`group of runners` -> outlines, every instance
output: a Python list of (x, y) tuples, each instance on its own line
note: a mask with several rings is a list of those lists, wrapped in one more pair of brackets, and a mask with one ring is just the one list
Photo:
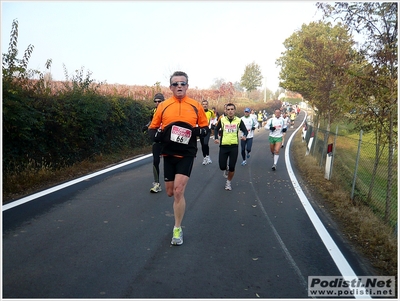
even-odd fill
[[(192, 170), (197, 151), (197, 136), (200, 141), (203, 158), (203, 165), (212, 164), (209, 152), (209, 142), (212, 137), (215, 144), (219, 145), (218, 165), (226, 179), (225, 190), (232, 190), (231, 182), (234, 176), (236, 163), (239, 153), (239, 143), (241, 147), (242, 166), (246, 165), (251, 153), (254, 131), (259, 125), (257, 117), (250, 108), (246, 108), (242, 117), (236, 116), (236, 106), (232, 103), (227, 103), (224, 108), (224, 114), (218, 117), (214, 109), (208, 109), (208, 100), (202, 100), (201, 104), (197, 101), (188, 97), (186, 93), (189, 85), (187, 73), (180, 71), (175, 71), (170, 78), (170, 89), (173, 93), (173, 96), (165, 100), (161, 93), (157, 93), (154, 97), (155, 106), (151, 120), (144, 130), (148, 130), (149, 137), (153, 140), (153, 167), (154, 181), (150, 192), (155, 193), (162, 191), (159, 179), (159, 171), (160, 157), (163, 157), (165, 189), (168, 196), (174, 198), (173, 204), (175, 223), (171, 243), (173, 245), (181, 245), (183, 241), (183, 233), (181, 225), (185, 210), (186, 204), (184, 192)], [(270, 149), (273, 156), (272, 170), (276, 170), (283, 139), (289, 122), (281, 116), (281, 111), (277, 108), (273, 117), (266, 122), (264, 127), (269, 130)]]

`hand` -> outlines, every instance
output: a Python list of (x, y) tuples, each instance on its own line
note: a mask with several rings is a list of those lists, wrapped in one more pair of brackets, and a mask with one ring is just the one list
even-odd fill
[(254, 131), (255, 129), (254, 125), (253, 127), (250, 129)]
[(153, 141), (156, 142), (160, 142), (162, 141), (162, 137), (163, 133), (161, 129), (158, 129), (155, 133)]
[(270, 129), (272, 132), (277, 128), (271, 126)]
[(196, 127), (193, 129), (193, 133), (195, 136), (204, 137), (208, 134), (209, 129), (210, 130), (208, 127), (198, 128), (200, 127)]
[(203, 128), (201, 128), (199, 132), (199, 136), (201, 137), (205, 137), (208, 133), (207, 129)]
[(219, 144), (219, 139), (214, 139), (214, 143), (217, 144)]
[(283, 128), (282, 131), (282, 132), (286, 132), (287, 130), (287, 128)]

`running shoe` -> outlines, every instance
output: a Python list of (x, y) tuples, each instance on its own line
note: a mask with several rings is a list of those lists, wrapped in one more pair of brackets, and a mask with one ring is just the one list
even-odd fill
[(231, 182), (227, 180), (225, 186), (225, 190), (231, 191), (232, 190), (231, 183)]
[(150, 192), (155, 193), (161, 192), (162, 190), (161, 185), (159, 183), (155, 182), (153, 182), (153, 186), (150, 190)]
[(247, 156), (247, 158), (250, 158), (250, 153), (248, 153)]
[(203, 165), (207, 165), (208, 163), (207, 157), (204, 157), (202, 164)]
[(228, 169), (223, 172), (223, 176), (226, 178), (228, 178), (229, 169), (228, 171)]
[(173, 236), (171, 241), (171, 245), (175, 245), (179, 246), (183, 244), (183, 232), (181, 227), (177, 228), (174, 227), (173, 232)]
[(275, 171), (276, 169), (276, 164), (273, 164), (272, 169), (273, 170)]
[(207, 162), (207, 164), (211, 164), (212, 162), (212, 161), (209, 155), (206, 156)]
[(247, 163), (247, 161), (245, 160), (240, 164), (243, 166), (245, 166)]

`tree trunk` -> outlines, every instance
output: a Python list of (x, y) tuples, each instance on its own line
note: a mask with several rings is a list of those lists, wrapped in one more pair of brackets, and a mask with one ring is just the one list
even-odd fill
[(386, 198), (385, 215), (385, 222), (387, 223), (390, 221), (391, 207), (392, 192), (393, 174), (393, 161), (395, 145), (394, 144), (394, 130), (393, 132), (394, 116), (392, 110), (390, 110), (389, 113), (389, 132), (388, 165), (388, 174)]

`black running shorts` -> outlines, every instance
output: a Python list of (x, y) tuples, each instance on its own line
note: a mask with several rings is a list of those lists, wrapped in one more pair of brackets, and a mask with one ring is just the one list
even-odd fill
[(189, 156), (180, 158), (179, 157), (169, 156), (165, 156), (163, 157), (164, 167), (164, 179), (166, 182), (169, 181), (174, 181), (176, 173), (177, 174), (181, 174), (190, 177), (194, 161), (194, 157)]

